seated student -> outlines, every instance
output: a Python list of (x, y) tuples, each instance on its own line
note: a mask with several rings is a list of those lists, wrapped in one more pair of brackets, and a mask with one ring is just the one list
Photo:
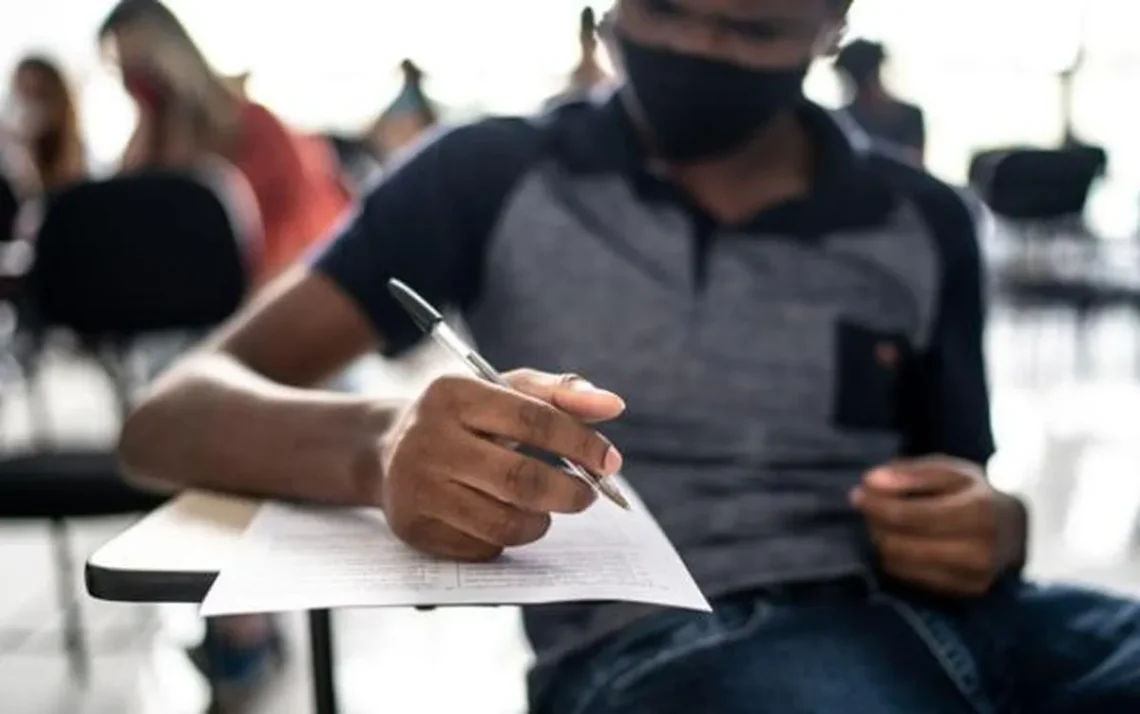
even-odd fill
[(331, 228), (351, 202), (346, 188), (340, 182), (331, 148), (317, 149), (310, 139), (291, 132), (269, 110), (236, 94), (232, 83), (214, 71), (173, 13), (156, 0), (121, 0), (104, 22), (99, 35), (109, 55), (122, 71), (124, 84), (138, 106), (139, 122), (123, 158), (126, 171), (153, 166), (190, 168), (213, 156), (228, 160), (245, 175), (253, 191), (264, 227), (264, 245), (256, 279), (263, 283), (290, 266)]
[(16, 200), (16, 206), (0, 210), (0, 241), (11, 241), (15, 247), (5, 252), (6, 261), (14, 260), (13, 266), (25, 266), (31, 255), (30, 247), (42, 218), (45, 197), (87, 177), (89, 172), (74, 93), (56, 63), (44, 56), (32, 55), (21, 59), (13, 72), (5, 115), (0, 121), (0, 180), (4, 181), (10, 194), (6, 195), (7, 201)]
[(366, 138), (373, 147), (375, 155), (385, 160), (416, 141), (439, 123), (438, 111), (423, 89), (424, 73), (416, 63), (409, 59), (404, 59), (399, 66), (403, 79), (400, 92), (380, 115), (366, 133)]
[[(394, 533), (415, 547), (444, 558), (483, 560), (544, 536), (552, 514), (582, 511), (595, 495), (578, 481), (505, 443), (564, 455), (601, 474), (623, 471), (681, 553), (716, 610), (708, 615), (618, 603), (573, 603), (524, 608), (525, 627), (538, 656), (529, 680), (532, 710), (544, 714), (747, 712), (938, 714), (1006, 712), (1126, 714), (1140, 711), (1140, 606), (1096, 592), (1031, 584), (1019, 578), (1026, 551), (1026, 508), (988, 483), (983, 466), (993, 451), (983, 353), (982, 269), (973, 211), (956, 192), (910, 165), (849, 139), (829, 113), (803, 98), (801, 83), (816, 52), (834, 42), (845, 19), (847, 0), (617, 1), (612, 28), (626, 83), (609, 99), (568, 105), (540, 121), (494, 117), (446, 132), (390, 172), (312, 264), (289, 275), (157, 385), (125, 425), (120, 453), (134, 476), (187, 486), (384, 509)], [(437, 303), (459, 307), (488, 359), (511, 372), (512, 391), (462, 376), (439, 379), (410, 404), (334, 394), (312, 388), (369, 349), (400, 353), (422, 337), (384, 288), (396, 275)]]
[(580, 50), (578, 62), (570, 76), (568, 86), (561, 92), (546, 103), (551, 108), (563, 102), (587, 96), (590, 92), (610, 81), (610, 77), (602, 67), (597, 56), (598, 45), (597, 24), (594, 11), (589, 7), (584, 7), (579, 18), (578, 38)]
[(881, 71), (887, 57), (883, 45), (863, 40), (856, 40), (844, 47), (835, 59), (835, 66), (850, 82), (854, 97), (845, 109), (859, 126), (871, 136), (903, 151), (919, 165), (923, 163), (925, 152), (925, 123), (921, 109), (898, 99), (887, 90), (882, 81)]
[(75, 98), (59, 67), (46, 57), (29, 56), (19, 62), (12, 77), (10, 96), (13, 102), (13, 131), (22, 146), (22, 152), (28, 161), (26, 165), (33, 175), (24, 177), (19, 183), (46, 192), (54, 192), (86, 177), (88, 173), (86, 155), (81, 133)]

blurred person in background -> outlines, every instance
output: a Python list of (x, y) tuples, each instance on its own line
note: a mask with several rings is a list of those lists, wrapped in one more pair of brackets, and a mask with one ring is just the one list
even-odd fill
[(4, 114), (0, 119), (0, 174), (11, 193), (4, 202), (10, 204), (12, 198), (16, 199), (15, 212), (9, 205), (0, 212), (6, 225), (0, 226), (0, 232), (10, 244), (3, 254), (0, 271), (22, 273), (30, 265), (31, 249), (43, 212), (43, 199), (71, 184), (85, 179), (88, 174), (87, 157), (81, 133), (75, 97), (59, 66), (47, 57), (35, 55), (20, 60), (12, 74)]
[(924, 161), (926, 137), (924, 115), (920, 108), (897, 99), (885, 86), (882, 77), (882, 69), (888, 57), (882, 44), (860, 39), (851, 42), (841, 49), (835, 61), (835, 66), (851, 85), (852, 99), (845, 109), (854, 121), (873, 138), (902, 150), (912, 160), (921, 165)]
[[(220, 158), (233, 165), (246, 178), (260, 215), (262, 236), (254, 282), (261, 285), (289, 267), (327, 233), (351, 202), (347, 191), (339, 179), (331, 147), (289, 131), (268, 109), (243, 97), (238, 91), (245, 83), (215, 73), (178, 18), (164, 5), (154, 0), (123, 0), (109, 13), (98, 34), (105, 52), (120, 69), (124, 86), (137, 105), (138, 124), (123, 157), (123, 171), (157, 168), (199, 170)], [(238, 697), (261, 681), (279, 653), (280, 639), (274, 622), (266, 616), (223, 618), (209, 623), (201, 664), (215, 684)]]
[[(1029, 583), (1021, 576), (1028, 552), (1027, 506), (988, 482), (984, 466), (995, 450), (983, 348), (985, 316), (979, 213), (967, 198), (803, 96), (803, 81), (814, 59), (838, 46), (851, 0), (620, 0), (602, 35), (618, 49), (624, 82), (615, 94), (565, 104), (542, 117), (494, 117), (441, 132), (384, 175), (363, 200), (360, 210), (307, 266), (284, 278), (158, 384), (126, 422), (119, 450), (128, 471), (139, 478), (302, 501), (382, 508), (395, 535), (434, 557), (483, 562), (545, 537), (555, 515), (591, 508), (594, 490), (533, 454), (563, 455), (602, 476), (622, 472), (671, 539), (713, 607), (707, 614), (612, 602), (523, 607), (524, 624), (536, 655), (529, 679), (532, 714), (741, 714), (752, 712), (920, 714), (1134, 714), (1140, 710), (1140, 604), (1102, 592)], [(394, 276), (442, 307), (459, 309), (487, 359), (511, 371), (508, 389), (462, 375), (441, 378), (408, 403), (338, 395), (317, 386), (371, 348), (398, 355), (425, 338), (385, 288)]]
[(548, 108), (565, 101), (570, 101), (587, 96), (592, 90), (611, 81), (610, 77), (600, 64), (598, 56), (599, 45), (598, 30), (595, 14), (591, 7), (584, 7), (579, 16), (578, 36), (580, 53), (578, 62), (571, 74), (566, 89), (548, 101)]
[(339, 178), (333, 152), (327, 144), (294, 133), (264, 107), (240, 96), (229, 81), (213, 70), (176, 16), (157, 0), (121, 0), (104, 22), (98, 35), (108, 55), (121, 71), (125, 88), (136, 102), (139, 122), (122, 159), (124, 171), (151, 167), (192, 168), (218, 156), (235, 166), (249, 182), (262, 218), (264, 237), (255, 281), (262, 284), (287, 268), (324, 236), (350, 204), (349, 193)]
[(439, 123), (438, 112), (433, 101), (426, 94), (424, 88), (424, 73), (416, 63), (409, 59), (401, 61), (402, 86), (397, 96), (377, 119), (367, 134), (377, 154), (385, 160), (416, 141)]
[(427, 97), (423, 87), (423, 72), (411, 59), (404, 59), (399, 68), (402, 78), (401, 88), (395, 99), (359, 134), (331, 132), (322, 137), (334, 147), (340, 169), (347, 184), (357, 193), (382, 172), (384, 163), (393, 155), (415, 142), (439, 122), (438, 112), (432, 101)]
[(51, 193), (87, 177), (88, 171), (85, 148), (82, 138), (75, 97), (60, 68), (51, 60), (42, 56), (29, 56), (19, 62), (12, 76), (10, 91), (12, 132), (17, 139), (27, 160), (19, 162), (34, 173), (21, 179), (22, 185)]

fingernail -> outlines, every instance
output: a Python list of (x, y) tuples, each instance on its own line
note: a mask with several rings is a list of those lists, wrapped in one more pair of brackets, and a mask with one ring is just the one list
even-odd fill
[(612, 391), (601, 388), (586, 380), (581, 378), (576, 378), (566, 385), (572, 391), (579, 393), (605, 397), (616, 400), (620, 403), (622, 409), (625, 410), (625, 402), (621, 397)]
[(605, 390), (600, 389), (586, 379), (578, 377), (573, 379), (569, 382), (568, 386), (572, 391), (590, 393), (606, 393)]
[(863, 493), (861, 488), (855, 488), (850, 491), (848, 495), (849, 496), (849, 500), (852, 505), (857, 506), (862, 502), (863, 498)]
[(873, 469), (866, 478), (871, 485), (881, 487), (890, 487), (895, 481), (895, 473), (889, 469), (883, 468)]
[(613, 475), (619, 472), (623, 464), (623, 458), (615, 447), (610, 446), (605, 455), (603, 461), (603, 469), (605, 476)]

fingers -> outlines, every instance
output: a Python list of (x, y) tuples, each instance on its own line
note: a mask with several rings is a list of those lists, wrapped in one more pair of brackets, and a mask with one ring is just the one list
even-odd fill
[(871, 536), (883, 561), (908, 570), (919, 570), (927, 566), (937, 565), (942, 569), (946, 569), (963, 574), (970, 574), (976, 572), (988, 572), (992, 569), (987, 550), (968, 540), (925, 538), (872, 529)]
[(995, 521), (991, 501), (974, 497), (967, 491), (948, 496), (916, 498), (910, 498), (884, 494), (871, 489), (861, 488), (852, 492), (852, 504), (865, 515), (872, 527), (897, 532), (933, 536), (975, 535), (988, 533)]
[(458, 405), (452, 403), (445, 406), (454, 412), (463, 426), (472, 431), (493, 436), (508, 441), (527, 445), (559, 456), (563, 456), (601, 475), (611, 475), (621, 470), (622, 457), (607, 439), (572, 415), (540, 399), (475, 380), (463, 380), (451, 386), (449, 399), (459, 401)]
[(962, 578), (949, 571), (933, 565), (922, 565), (911, 568), (903, 568), (891, 562), (883, 562), (882, 571), (891, 578), (926, 591), (946, 595), (965, 595), (982, 594), (984, 590), (965, 586)]
[(472, 435), (456, 445), (454, 469), (448, 474), (450, 478), (506, 504), (534, 513), (579, 513), (589, 507), (597, 497), (593, 487), (567, 472), (529, 456), (481, 439)]
[(967, 539), (939, 539), (919, 537), (872, 529), (871, 537), (877, 548), (882, 569), (894, 578), (931, 589), (937, 592), (963, 594), (978, 594), (986, 591), (993, 582), (994, 570), (991, 550)]
[(882, 568), (892, 578), (939, 593), (958, 596), (981, 595), (990, 588), (996, 576), (995, 545), (998, 539), (998, 520), (993, 493), (978, 465), (946, 457), (929, 457), (897, 462), (872, 470), (851, 494), (851, 503), (865, 515), (871, 537), (877, 548)]
[(593, 388), (579, 378), (554, 376), (527, 371), (511, 373), (512, 387), (506, 388), (471, 378), (451, 376), (437, 379), (379, 438), (381, 503), (394, 534), (414, 547), (441, 557), (464, 560), (486, 560), (498, 556), (504, 548), (532, 543), (546, 535), (553, 513), (577, 513), (587, 508), (596, 498), (593, 486), (564, 471), (506, 446), (517, 444), (570, 459), (596, 474), (611, 475), (621, 468), (621, 457), (605, 437), (584, 424), (583, 420), (605, 420), (619, 415), (625, 406), (616, 395)]
[(421, 516), (397, 533), (404, 541), (423, 551), (439, 557), (454, 560), (474, 562), (485, 562), (497, 558), (503, 551), (502, 547), (486, 542), (461, 531), (439, 520)]
[(587, 422), (609, 421), (617, 417), (625, 410), (625, 403), (619, 396), (611, 392), (599, 389), (580, 376), (572, 374), (553, 375), (532, 370), (518, 370), (504, 375), (508, 382), (518, 391), (550, 404)]
[(439, 482), (424, 489), (424, 504), (421, 511), (424, 515), (437, 519), (478, 540), (499, 547), (512, 547), (525, 545), (541, 539), (550, 528), (551, 519), (548, 514), (525, 511), (497, 500), (458, 482)]
[(967, 461), (940, 456), (933, 456), (914, 459), (897, 461), (872, 470), (866, 474), (863, 484), (866, 488), (899, 495), (926, 496), (950, 493), (967, 487), (984, 478), (980, 467)]

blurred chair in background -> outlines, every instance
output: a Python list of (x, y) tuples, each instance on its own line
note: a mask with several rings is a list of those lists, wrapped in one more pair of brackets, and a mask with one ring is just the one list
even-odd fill
[(121, 68), (124, 84), (139, 108), (139, 123), (124, 156), (123, 165), (126, 170), (154, 167), (189, 169), (212, 157), (221, 157), (236, 166), (249, 180), (264, 226), (264, 249), (254, 278), (260, 285), (291, 265), (328, 232), (351, 202), (348, 189), (341, 183), (331, 146), (289, 131), (268, 109), (240, 97), (226, 79), (214, 71), (174, 14), (157, 0), (122, 0), (105, 20), (99, 34), (108, 55)]
[(1093, 181), (1107, 169), (1107, 158), (1103, 151), (1090, 146), (1058, 149), (1011, 148), (980, 153), (973, 161), (970, 172), (971, 180), (994, 213), (1051, 237), (1091, 237), (1083, 226), (1082, 218)]
[(50, 201), (36, 242), (36, 258), (31, 277), (32, 296), (47, 325), (61, 325), (83, 338), (86, 344), (120, 351), (138, 336), (163, 331), (201, 331), (216, 325), (230, 315), (246, 296), (248, 271), (240, 224), (224, 200), (210, 185), (180, 172), (147, 172), (74, 187)]
[(1009, 148), (981, 152), (971, 161), (970, 181), (1001, 223), (1000, 236), (1008, 244), (995, 269), (999, 292), (1018, 318), (1031, 320), (1028, 345), (1031, 355), (1040, 351), (1042, 336), (1072, 327), (1072, 339), (1076, 348), (1078, 373), (1088, 370), (1089, 327), (1094, 319), (1105, 310), (1129, 307), (1136, 293), (1135, 281), (1113, 272), (1106, 247), (1087, 227), (1084, 216), (1093, 182), (1107, 171), (1107, 156), (1101, 148), (1077, 144), (1061, 149)]
[[(128, 354), (137, 340), (157, 334), (184, 333), (196, 335), (233, 314), (246, 295), (247, 281), (238, 228), (221, 198), (204, 183), (176, 174), (140, 174), (96, 183), (81, 183), (65, 189), (50, 200), (36, 242), (36, 260), (25, 284), (43, 329), (64, 330), (76, 336), (85, 353), (97, 358), (113, 386), (120, 412), (124, 412), (140, 380), (128, 367)], [(142, 512), (157, 506), (165, 497), (135, 489), (121, 478), (112, 449), (79, 448), (56, 442), (40, 389), (37, 373), (27, 375), (34, 440), (28, 453), (0, 456), (0, 518), (48, 520), (51, 525), (60, 604), (64, 612), (64, 641), (74, 675), (81, 678), (87, 670), (86, 650), (74, 583), (75, 574), (66, 523), (70, 518)]]
[(921, 109), (898, 99), (885, 86), (882, 79), (882, 69), (887, 59), (886, 51), (881, 44), (863, 40), (855, 40), (843, 47), (835, 60), (835, 67), (849, 81), (853, 95), (845, 109), (858, 125), (873, 138), (901, 149), (918, 164), (923, 164), (925, 151), (925, 122)]
[(48, 58), (41, 56), (29, 56), (19, 62), (12, 78), (10, 93), (15, 134), (20, 138), (35, 174), (36, 185), (44, 192), (51, 193), (87, 177), (88, 168), (75, 97), (60, 68)]

